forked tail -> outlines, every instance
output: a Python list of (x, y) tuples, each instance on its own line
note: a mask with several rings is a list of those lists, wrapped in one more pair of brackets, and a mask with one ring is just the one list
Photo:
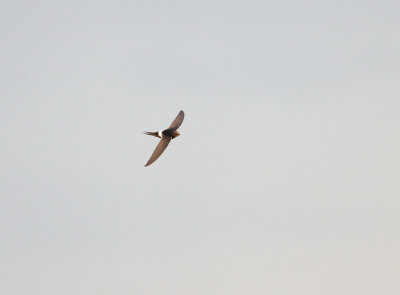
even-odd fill
[(144, 134), (158, 137), (158, 133), (156, 132), (149, 132), (146, 131), (142, 133)]

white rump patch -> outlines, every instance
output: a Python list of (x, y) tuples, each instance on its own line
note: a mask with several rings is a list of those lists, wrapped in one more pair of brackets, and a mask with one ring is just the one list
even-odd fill
[(158, 135), (161, 139), (162, 137), (162, 130), (158, 131)]

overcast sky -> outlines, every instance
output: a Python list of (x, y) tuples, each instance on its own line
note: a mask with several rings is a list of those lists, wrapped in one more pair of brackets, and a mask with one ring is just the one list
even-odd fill
[[(399, 278), (400, 268), (400, 154), (400, 1), (392, 1), (100, 1), (2, 1), (0, 8), (0, 294), (75, 294), (79, 295), (140, 294), (302, 294), (309, 295), (400, 294)], [(158, 141), (141, 133), (168, 127), (181, 108), (186, 115), (178, 136), (154, 165), (143, 168)]]

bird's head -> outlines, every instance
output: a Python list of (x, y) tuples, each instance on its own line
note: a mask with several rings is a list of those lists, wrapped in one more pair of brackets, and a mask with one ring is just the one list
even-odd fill
[(173, 133), (173, 138), (178, 137), (180, 134), (176, 129)]

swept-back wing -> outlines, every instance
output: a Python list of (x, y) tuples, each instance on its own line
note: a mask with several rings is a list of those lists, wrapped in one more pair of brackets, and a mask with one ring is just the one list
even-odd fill
[(150, 165), (159, 158), (159, 157), (164, 151), (166, 149), (172, 138), (168, 136), (163, 135), (160, 141), (153, 152), (150, 158), (146, 164), (145, 167)]
[(184, 112), (181, 110), (178, 114), (177, 116), (168, 128), (169, 129), (175, 129), (175, 130), (179, 128), (181, 125), (184, 119)]

